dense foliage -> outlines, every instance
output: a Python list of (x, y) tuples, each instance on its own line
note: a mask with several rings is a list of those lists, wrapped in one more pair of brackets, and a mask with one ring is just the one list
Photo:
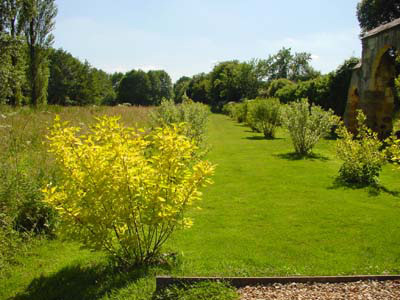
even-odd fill
[(107, 73), (90, 66), (88, 62), (83, 63), (79, 60), (67, 52), (61, 49), (57, 50), (52, 49), (49, 58), (49, 64), (50, 72), (48, 92), (48, 103), (62, 105), (85, 105), (94, 104), (98, 105), (113, 102), (115, 98), (115, 94), (110, 77)]
[(172, 84), (169, 75), (164, 71), (148, 71), (147, 73), (141, 70), (132, 70), (124, 75), (118, 84), (117, 95), (117, 103), (129, 103), (135, 105), (156, 105), (160, 104), (163, 98), (170, 98), (172, 95)]
[(92, 249), (104, 249), (121, 263), (130, 265), (152, 262), (159, 253), (161, 247), (176, 229), (191, 226), (192, 220), (184, 216), (185, 211), (195, 202), (200, 199), (201, 194), (197, 189), (211, 182), (208, 178), (213, 172), (213, 167), (209, 162), (196, 160), (194, 156), (196, 147), (191, 141), (181, 134), (181, 126), (158, 128), (148, 134), (123, 126), (116, 117), (101, 117), (87, 134), (79, 135), (80, 128), (66, 125), (57, 117), (49, 135), (50, 149), (62, 171), (61, 179), (58, 184), (50, 184), (44, 189), (45, 201), (54, 207), (59, 213), (62, 223), (62, 232), (71, 238), (79, 240)]
[(284, 79), (272, 80), (266, 94), (270, 97), (277, 97), (283, 103), (288, 103), (297, 99), (308, 98), (311, 103), (318, 105), (326, 109), (332, 109), (337, 115), (342, 116), (344, 113), (347, 101), (347, 94), (351, 78), (352, 70), (359, 61), (357, 58), (350, 58), (337, 68), (337, 70), (326, 75), (322, 75), (307, 81), (301, 81), (296, 84), (294, 82)]
[(341, 180), (347, 183), (361, 185), (376, 184), (381, 170), (386, 161), (385, 153), (381, 150), (383, 143), (379, 139), (377, 134), (367, 127), (366, 122), (366, 116), (359, 109), (357, 116), (358, 125), (356, 134), (351, 133), (343, 124), (337, 129), (338, 136), (341, 138), (337, 144), (337, 155), (343, 162), (343, 163), (339, 171)]
[(364, 32), (371, 30), (381, 25), (392, 21), (400, 17), (400, 2), (397, 0), (362, 0), (357, 6), (357, 15), (360, 26)]
[(164, 99), (159, 107), (156, 108), (151, 114), (151, 118), (153, 127), (164, 127), (182, 123), (182, 133), (197, 145), (200, 149), (205, 147), (205, 135), (207, 123), (210, 112), (208, 107), (201, 103), (196, 103), (189, 99), (185, 99), (182, 103), (176, 104), (171, 100)]
[(189, 84), (191, 80), (191, 78), (186, 76), (184, 76), (180, 78), (174, 83), (173, 89), (174, 93), (174, 100), (176, 103), (180, 103), (183, 101), (185, 94), (187, 97), (186, 93)]
[(281, 106), (279, 100), (275, 98), (270, 98), (268, 99), (257, 99), (252, 101), (248, 103), (247, 122), (252, 129), (258, 132), (262, 132), (266, 138), (275, 138), (275, 131), (281, 120)]
[(210, 73), (202, 73), (195, 75), (191, 78), (187, 77), (181, 77), (174, 86), (175, 94), (174, 102), (178, 103), (182, 102), (185, 95), (197, 102), (209, 104), (215, 110), (220, 110), (224, 104), (230, 101), (238, 102), (246, 98), (252, 99), (256, 97), (261, 83), (257, 76), (255, 67), (252, 63), (244, 62), (240, 62), (237, 60), (221, 62), (217, 64)]
[(308, 99), (301, 99), (303, 100), (289, 103), (283, 111), (283, 123), (288, 130), (296, 153), (301, 156), (308, 155), (310, 154), (313, 148), (320, 138), (324, 137), (330, 132), (332, 127), (338, 123), (338, 117), (335, 116), (331, 110), (327, 111), (323, 110), (320, 106), (309, 104)]
[[(228, 115), (239, 123), (242, 123), (247, 121), (248, 111), (248, 104), (249, 102), (250, 101), (246, 100), (238, 103), (234, 102), (230, 102), (224, 105), (222, 109), (222, 112)], [(252, 129), (257, 131), (258, 130), (256, 127), (252, 127)]]
[(0, 77), (1, 81), (0, 92), (0, 103), (9, 103), (15, 105), (23, 104), (25, 102), (35, 105), (46, 103), (47, 99), (48, 69), (47, 59), (48, 57), (48, 50), (53, 41), (53, 37), (51, 33), (54, 27), (54, 22), (57, 11), (54, 0), (27, 0), (23, 1), (15, 0), (6, 0), (1, 2), (0, 7), (0, 42), (1, 50), (0, 59), (2, 63), (0, 65)]
[(283, 47), (278, 53), (271, 55), (265, 60), (262, 59), (257, 61), (256, 66), (256, 70), (257, 76), (263, 80), (271, 81), (271, 80), (284, 78), (293, 81), (302, 81), (311, 79), (317, 77), (320, 73), (314, 70), (310, 64), (311, 58), (311, 54), (304, 52), (292, 54), (291, 49)]

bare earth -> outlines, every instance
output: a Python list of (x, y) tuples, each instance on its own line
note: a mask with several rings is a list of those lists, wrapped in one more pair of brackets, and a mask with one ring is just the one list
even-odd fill
[(333, 284), (329, 283), (322, 284), (318, 283), (312, 284), (293, 283), (289, 284), (276, 284), (267, 286), (251, 287), (247, 287), (239, 289), (241, 300), (267, 300), (271, 299), (278, 300), (349, 300), (400, 300), (400, 280), (395, 281), (362, 281), (350, 283), (343, 283)]

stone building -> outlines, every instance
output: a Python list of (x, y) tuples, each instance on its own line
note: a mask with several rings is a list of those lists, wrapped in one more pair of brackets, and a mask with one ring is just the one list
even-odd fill
[(354, 68), (350, 85), (344, 119), (346, 125), (349, 129), (354, 131), (356, 127), (356, 110), (361, 108), (367, 117), (368, 126), (379, 133), (381, 138), (388, 136), (391, 132), (393, 127), (392, 121), (395, 102), (395, 91), (394, 80), (396, 76), (395, 62), (397, 49), (400, 49), (400, 18), (378, 27), (366, 33), (361, 37), (362, 43), (362, 58), (360, 63)]

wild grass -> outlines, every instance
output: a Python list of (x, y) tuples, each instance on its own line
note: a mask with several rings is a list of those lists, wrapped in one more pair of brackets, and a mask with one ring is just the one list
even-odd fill
[[(51, 216), (55, 213), (41, 202), (42, 197), (41, 190), (47, 182), (57, 180), (56, 171), (52, 157), (47, 151), (46, 137), (48, 128), (52, 123), (57, 113), (62, 119), (85, 129), (94, 121), (95, 117), (103, 115), (117, 115), (121, 116), (122, 121), (131, 126), (144, 126), (147, 122), (148, 113), (151, 108), (137, 107), (69, 107), (49, 106), (42, 109), (32, 109), (28, 107), (14, 108), (7, 106), (0, 106), (0, 237), (1, 241), (0, 248), (0, 275), (14, 259), (16, 252), (25, 248), (32, 233), (45, 232), (50, 233), (55, 219)], [(13, 229), (29, 231), (20, 236), (16, 235)]]
[[(204, 190), (203, 200), (199, 205), (203, 209), (190, 212), (195, 222), (191, 229), (178, 232), (167, 244), (165, 251), (176, 253), (174, 264), (127, 271), (116, 269), (108, 263), (104, 254), (80, 249), (78, 244), (56, 240), (44, 240), (29, 250), (27, 255), (17, 255), (17, 263), (7, 275), (0, 278), (0, 299), (152, 299), (155, 295), (155, 274), (222, 276), (324, 275), (363, 274), (387, 274), (400, 273), (400, 190), (399, 171), (390, 165), (385, 166), (380, 177), (380, 185), (376, 187), (355, 188), (343, 185), (336, 180), (341, 163), (335, 155), (335, 140), (324, 139), (318, 143), (310, 156), (303, 158), (294, 155), (288, 132), (278, 129), (275, 139), (267, 140), (242, 125), (230, 121), (226, 116), (213, 115), (209, 123), (208, 139), (212, 147), (207, 158), (217, 165), (214, 185)], [(81, 121), (71, 112), (71, 118)], [(91, 112), (81, 113), (91, 118)]]

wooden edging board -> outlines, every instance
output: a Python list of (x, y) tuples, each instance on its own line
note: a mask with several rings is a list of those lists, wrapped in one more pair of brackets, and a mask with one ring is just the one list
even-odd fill
[(306, 276), (284, 277), (180, 277), (158, 276), (156, 278), (156, 289), (159, 290), (171, 285), (193, 284), (202, 281), (214, 281), (227, 282), (237, 288), (248, 286), (267, 285), (278, 283), (282, 284), (291, 283), (339, 283), (363, 281), (369, 281), (367, 280), (375, 281), (396, 280), (400, 280), (400, 275), (357, 275), (355, 276)]

